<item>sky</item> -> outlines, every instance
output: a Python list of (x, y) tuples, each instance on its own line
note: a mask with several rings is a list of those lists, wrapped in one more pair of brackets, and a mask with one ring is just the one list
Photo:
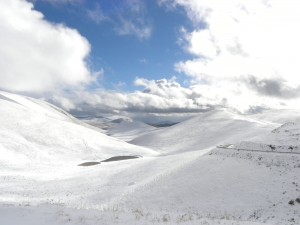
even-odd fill
[(188, 0), (19, 0), (0, 0), (0, 89), (43, 99), (55, 104), (74, 114), (99, 115), (106, 113), (115, 113), (125, 115), (142, 115), (149, 117), (154, 115), (191, 114), (219, 108), (227, 108), (244, 113), (256, 113), (266, 109), (291, 108), (299, 108), (300, 82), (298, 61), (300, 50), (300, 17), (299, 13), (300, 3), (296, 0), (212, 0), (206, 1)]
[(89, 57), (89, 62), (92, 69), (96, 71), (102, 71), (103, 75), (100, 80), (103, 87), (109, 89), (118, 89), (128, 91), (133, 91), (133, 82), (136, 77), (147, 77), (153, 79), (159, 79), (163, 76), (169, 79), (175, 76), (179, 78), (184, 78), (181, 74), (174, 70), (173, 63), (183, 58), (188, 58), (188, 55), (181, 49), (177, 38), (183, 25), (189, 26), (190, 22), (186, 17), (183, 10), (178, 11), (168, 10), (152, 0), (139, 1), (135, 0), (91, 0), (87, 1), (35, 1), (35, 9), (43, 13), (46, 20), (57, 23), (62, 23), (69, 27), (76, 29), (83, 36), (88, 40), (92, 47)]

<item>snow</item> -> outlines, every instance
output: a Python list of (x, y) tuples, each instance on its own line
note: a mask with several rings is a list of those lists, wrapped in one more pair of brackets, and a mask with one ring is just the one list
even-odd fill
[[(12, 225), (121, 224), (221, 224), (225, 225), (300, 224), (300, 204), (294, 200), (300, 197), (300, 185), (299, 180), (300, 154), (279, 153), (280, 146), (300, 146), (297, 135), (300, 128), (298, 123), (287, 123), (283, 125), (263, 117), (243, 116), (224, 110), (213, 111), (201, 114), (191, 119), (170, 127), (157, 129), (133, 120), (124, 120), (109, 130), (112, 136), (118, 136), (128, 140), (136, 136), (131, 142), (141, 146), (134, 145), (104, 134), (102, 130), (86, 125), (62, 110), (42, 101), (0, 91), (0, 153), (0, 224)], [(79, 167), (78, 164), (91, 161), (99, 162), (111, 157), (141, 155), (137, 159), (107, 162), (87, 167)], [(258, 151), (254, 147), (272, 145), (276, 147), (274, 151)], [(284, 115), (276, 116), (283, 120)], [(294, 205), (288, 204), (293, 199)], [(223, 144), (223, 148), (215, 147)], [(248, 149), (242, 150), (241, 145)]]
[[(22, 158), (29, 163), (36, 160), (40, 161), (45, 160), (46, 163), (53, 161), (58, 162), (58, 158), (62, 160), (66, 163), (69, 161), (80, 161), (90, 159), (103, 159), (116, 155), (124, 155), (128, 154), (143, 155), (152, 155), (156, 153), (149, 149), (137, 147), (107, 136), (98, 132), (93, 128), (92, 130), (88, 125), (82, 126), (81, 122), (64, 112), (41, 101), (10, 94), (2, 93), (0, 94), (17, 102), (17, 103), (5, 100), (0, 100), (0, 110), (1, 114), (0, 121), (1, 125), (0, 136), (0, 147), (10, 152), (10, 155), (15, 155)], [(12, 160), (6, 159), (7, 153), (0, 160), (12, 163)], [(20, 162), (15, 159), (15, 164), (20, 166)]]
[(253, 119), (238, 115), (226, 110), (215, 110), (201, 114), (191, 119), (170, 127), (143, 135), (131, 141), (130, 143), (138, 145), (150, 147), (165, 154), (192, 151), (219, 145), (224, 144), (228, 144), (247, 139), (259, 136), (269, 131), (280, 124), (266, 122)]
[(264, 111), (261, 113), (250, 115), (247, 117), (254, 119), (267, 122), (267, 121), (275, 123), (279, 123), (282, 124), (288, 122), (300, 122), (300, 114), (299, 110), (293, 109), (271, 109), (273, 110), (268, 110)]
[(146, 124), (140, 121), (126, 120), (125, 121), (121, 121), (121, 122), (112, 127), (107, 130), (107, 134), (109, 135), (125, 141), (130, 141), (140, 136), (151, 132), (152, 131), (156, 130), (157, 128), (154, 127)]

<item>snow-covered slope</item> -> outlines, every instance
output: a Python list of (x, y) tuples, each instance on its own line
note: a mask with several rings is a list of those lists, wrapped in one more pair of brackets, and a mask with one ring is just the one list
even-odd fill
[(250, 141), (242, 141), (230, 147), (234, 148), (252, 151), (267, 151), (283, 153), (289, 153), (300, 154), (300, 122), (288, 122), (279, 127), (275, 129), (271, 132), (267, 134), (254, 138)]
[(273, 153), (240, 151), (233, 149), (215, 149), (208, 154), (202, 156), (194, 154), (190, 159), (183, 155), (181, 159), (178, 158), (171, 163), (168, 155), (162, 163), (155, 162), (154, 167), (163, 163), (174, 169), (167, 173), (163, 173), (159, 176), (154, 178), (151, 182), (137, 188), (135, 192), (126, 196), (122, 200), (123, 204), (135, 209), (140, 209), (142, 215), (149, 213), (156, 214), (158, 218), (163, 219), (165, 217), (173, 224), (186, 221), (190, 224), (200, 224), (201, 219), (209, 221), (202, 224), (219, 224), (217, 220), (234, 221), (239, 221), (235, 224), (243, 224), (247, 221), (259, 222), (262, 224), (300, 224), (300, 204), (296, 200), (300, 198), (299, 167), (299, 155), (281, 154)]
[(269, 131), (279, 125), (279, 124), (261, 121), (252, 119), (229, 112), (225, 110), (215, 110), (200, 115), (176, 125), (141, 136), (131, 141), (131, 143), (156, 149), (166, 154), (170, 153), (192, 151), (210, 147), (222, 144), (230, 144), (238, 141), (256, 137)]
[(42, 101), (3, 92), (0, 92), (0, 125), (1, 123), (0, 135), (1, 165), (8, 164), (18, 167), (36, 163), (46, 164), (49, 163), (67, 162), (75, 164), (84, 160), (99, 160), (116, 155), (132, 154), (143, 155), (151, 155), (155, 152), (145, 148), (137, 147), (107, 136), (99, 132), (94, 128), (88, 125), (85, 125), (62, 110)]
[(107, 134), (111, 136), (125, 141), (129, 141), (140, 136), (155, 130), (158, 129), (152, 126), (151, 126), (139, 121), (129, 120), (124, 120), (112, 127), (107, 130)]
[(103, 131), (104, 132), (122, 122), (123, 121), (130, 121), (132, 120), (128, 117), (120, 115), (107, 115), (103, 116), (99, 116), (95, 117), (85, 116), (86, 117), (80, 116), (79, 119), (83, 122), (91, 125), (102, 129)]
[[(300, 154), (257, 151), (247, 151), (231, 148), (214, 148), (218, 144), (230, 143), (236, 146), (244, 140), (253, 143), (279, 144), (283, 142), (296, 144), (299, 125), (290, 123), (281, 127), (276, 124), (242, 117), (225, 111), (216, 111), (204, 114), (175, 126), (155, 131), (137, 139), (148, 146), (147, 137), (151, 137), (149, 146), (158, 146), (163, 153), (173, 153), (157, 155), (156, 150), (135, 146), (105, 135), (90, 127), (79, 122), (71, 116), (57, 108), (41, 101), (1, 92), (0, 107), (0, 224), (9, 225), (71, 225), (118, 224), (122, 225), (135, 224), (143, 225), (154, 224), (254, 225), (277, 225), (300, 224), (300, 204), (297, 200), (300, 196), (299, 170)], [(77, 163), (94, 160), (99, 161), (110, 156), (143, 154), (143, 158), (121, 161), (109, 162), (89, 167), (78, 167)]]

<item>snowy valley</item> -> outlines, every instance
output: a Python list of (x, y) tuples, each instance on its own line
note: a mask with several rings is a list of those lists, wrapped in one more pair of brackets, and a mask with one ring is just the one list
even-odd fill
[[(160, 128), (127, 118), (108, 118), (79, 120), (60, 109), (44, 101), (0, 91), (0, 225), (59, 225), (72, 224), (76, 225), (115, 224), (189, 224), (258, 225), (262, 224), (277, 225), (300, 224), (300, 117), (298, 112), (283, 110), (254, 115), (241, 115), (222, 109), (206, 112), (172, 126)], [(111, 157), (133, 157), (127, 160), (109, 161)], [(94, 162), (93, 166), (77, 166), (88, 162)]]

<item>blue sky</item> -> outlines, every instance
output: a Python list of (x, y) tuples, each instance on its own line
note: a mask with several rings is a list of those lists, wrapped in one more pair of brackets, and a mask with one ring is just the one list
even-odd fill
[(0, 89), (7, 91), (44, 99), (61, 107), (70, 112), (79, 112), (92, 115), (106, 113), (152, 115), (195, 113), (222, 107), (248, 113), (275, 108), (299, 108), (300, 90), (299, 68), (300, 40), (299, 24), (300, 26), (299, 1), (294, 0), (278, 1), (254, 0), (212, 0), (206, 1), (190, 0), (11, 0), (0, 2)]
[[(130, 91), (136, 88), (132, 86), (136, 77), (141, 77), (149, 79), (159, 79), (163, 77), (169, 79), (176, 76), (178, 82), (184, 83), (185, 76), (175, 71), (174, 66), (175, 62), (186, 59), (190, 56), (185, 52), (180, 44), (180, 31), (182, 27), (186, 28), (191, 26), (191, 22), (187, 19), (183, 9), (171, 10), (163, 6), (152, 0), (138, 1), (134, 1), (130, 3), (126, 1), (114, 0), (110, 1), (104, 0), (91, 0), (75, 3), (58, 3), (54, 4), (47, 1), (36, 1), (34, 5), (35, 9), (43, 13), (46, 20), (56, 23), (62, 23), (69, 27), (77, 29), (83, 36), (87, 38), (91, 45), (91, 53), (89, 57), (90, 66), (95, 71), (103, 69), (104, 75), (99, 82), (102, 87), (109, 89), (117, 89), (125, 91)], [(122, 25), (119, 16), (133, 23), (138, 26), (151, 28), (151, 34), (143, 39), (132, 31), (128, 31), (128, 34), (121, 34), (117, 31)], [(138, 12), (130, 10), (135, 4), (140, 8)], [(88, 12), (93, 12), (95, 16), (99, 16), (104, 18), (91, 18)]]

